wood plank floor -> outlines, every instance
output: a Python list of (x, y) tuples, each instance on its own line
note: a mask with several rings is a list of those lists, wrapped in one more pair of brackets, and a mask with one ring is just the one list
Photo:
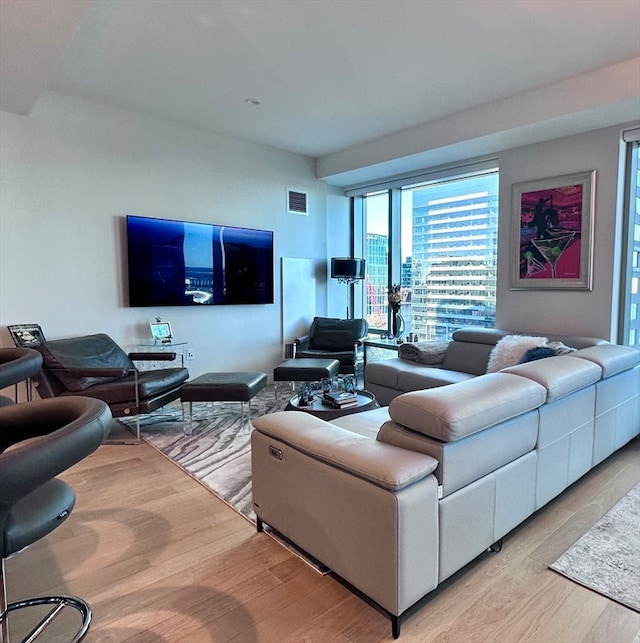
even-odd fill
[[(84, 597), (93, 606), (94, 620), (86, 642), (232, 642), (371, 642), (391, 640), (389, 620), (330, 576), (322, 577), (253, 526), (147, 444), (128, 446), (105, 446), (64, 475), (79, 495), (76, 508), (66, 523), (49, 536), (6, 563), (9, 600), (42, 594), (69, 593)], [(637, 438), (506, 537), (501, 554), (485, 554), (427, 597), (403, 622), (401, 642), (580, 642), (639, 643), (640, 615), (564, 578), (546, 568), (640, 480), (640, 442)]]

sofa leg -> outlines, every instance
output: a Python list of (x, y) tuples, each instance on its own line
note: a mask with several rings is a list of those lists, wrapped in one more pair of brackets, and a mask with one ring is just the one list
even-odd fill
[(257, 532), (263, 532), (263, 523), (261, 519), (257, 516), (256, 517), (256, 524)]
[(488, 551), (494, 553), (498, 553), (501, 551), (503, 543), (503, 539), (501, 538), (493, 544), (488, 548)]
[(398, 639), (400, 635), (401, 623), (400, 616), (390, 615), (392, 628), (392, 636), (394, 639)]

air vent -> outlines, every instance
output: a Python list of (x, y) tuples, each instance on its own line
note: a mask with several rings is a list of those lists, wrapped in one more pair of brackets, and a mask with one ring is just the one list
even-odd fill
[(292, 190), (287, 190), (287, 210), (289, 213), (302, 214), (307, 215), (308, 213), (307, 199), (308, 195), (304, 192)]

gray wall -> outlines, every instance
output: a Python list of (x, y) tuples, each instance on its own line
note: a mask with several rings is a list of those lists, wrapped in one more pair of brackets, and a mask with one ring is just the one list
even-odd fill
[[(345, 237), (348, 230), (347, 199), (337, 190), (315, 179), (312, 159), (228, 137), (49, 92), (42, 98), (29, 118), (3, 112), (1, 121), (0, 260), (0, 320), (2, 345), (12, 345), (5, 325), (38, 322), (49, 339), (105, 331), (127, 349), (150, 337), (148, 323), (158, 316), (172, 322), (176, 340), (188, 340), (197, 358), (188, 364), (193, 375), (210, 370), (262, 370), (269, 372), (281, 359), (281, 312), (284, 298), (296, 298), (296, 292), (280, 293), (280, 257), (301, 257), (317, 262), (316, 310), (322, 315), (327, 309), (327, 211), (332, 211), (331, 238)], [(126, 256), (123, 227), (125, 214), (182, 219), (273, 230), (275, 242), (276, 297), (274, 305), (194, 308), (126, 308)], [(286, 188), (309, 192), (309, 215), (304, 216), (286, 213)]]
[[(624, 171), (621, 165), (621, 127), (614, 127), (506, 151), (500, 154), (500, 198), (497, 314), (498, 327), (561, 333), (576, 333), (616, 340), (618, 313), (622, 204), (620, 195)], [(509, 290), (512, 210), (511, 188), (513, 183), (580, 172), (596, 169), (594, 230), (593, 235), (593, 291), (519, 291)]]

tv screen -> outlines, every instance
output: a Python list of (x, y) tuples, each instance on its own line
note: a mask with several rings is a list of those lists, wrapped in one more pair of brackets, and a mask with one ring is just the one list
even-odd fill
[(269, 231), (128, 215), (127, 220), (127, 235), (129, 298), (129, 306), (189, 306), (237, 304), (266, 304), (274, 302), (273, 232)]

